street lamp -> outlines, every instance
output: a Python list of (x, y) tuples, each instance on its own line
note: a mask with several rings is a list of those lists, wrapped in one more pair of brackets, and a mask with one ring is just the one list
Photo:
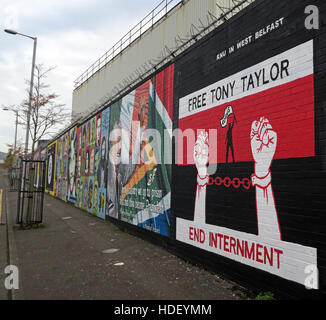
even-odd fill
[(18, 33), (16, 31), (8, 29), (5, 29), (4, 31), (10, 34), (16, 35)]
[(17, 134), (18, 118), (18, 110), (16, 110), (10, 109), (6, 107), (4, 107), (3, 110), (6, 111), (13, 111), (16, 115), (15, 133), (14, 151), (15, 152), (16, 152), (17, 140)]
[(16, 35), (20, 35), (31, 39), (34, 41), (33, 56), (32, 64), (31, 77), (30, 85), (29, 100), (29, 105), (27, 117), (27, 127), (26, 131), (25, 150), (25, 159), (27, 160), (28, 147), (29, 137), (30, 121), (32, 106), (33, 85), (34, 77), (35, 62), (36, 56), (37, 39), (38, 38), (27, 35), (18, 32), (10, 29), (5, 29), (4, 31), (9, 34)]

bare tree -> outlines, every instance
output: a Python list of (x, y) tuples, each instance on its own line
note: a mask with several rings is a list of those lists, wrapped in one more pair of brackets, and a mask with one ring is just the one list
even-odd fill
[[(62, 127), (70, 121), (71, 114), (66, 109), (64, 104), (60, 104), (56, 101), (59, 96), (49, 90), (49, 85), (44, 82), (50, 72), (56, 68), (54, 67), (45, 68), (43, 64), (39, 64), (35, 66), (35, 76), (31, 104), (30, 125), (29, 132), (32, 142), (31, 153), (34, 153), (37, 142), (49, 135), (55, 134), (58, 130), (58, 126)], [(28, 98), (23, 101), (19, 107), (19, 116), (25, 126), (27, 125), (27, 118), (29, 107), (29, 100)]]

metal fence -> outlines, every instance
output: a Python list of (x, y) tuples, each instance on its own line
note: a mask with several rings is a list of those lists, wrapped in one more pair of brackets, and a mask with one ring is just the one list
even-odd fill
[(17, 191), (19, 190), (19, 186), (21, 175), (21, 168), (19, 167), (12, 167), (14, 168), (9, 168), (8, 172), (9, 184), (9, 191), (12, 192)]
[(16, 223), (23, 226), (29, 226), (42, 223), (43, 217), (43, 204), (44, 200), (45, 180), (45, 161), (26, 160), (22, 160), (21, 165), (21, 174), (19, 182), (18, 195), (17, 216)]

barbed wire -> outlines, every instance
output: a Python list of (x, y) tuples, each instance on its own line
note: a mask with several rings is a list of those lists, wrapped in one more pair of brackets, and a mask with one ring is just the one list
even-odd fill
[[(173, 60), (179, 55), (196, 42), (232, 17), (239, 12), (245, 7), (254, 2), (256, 0), (223, 0), (228, 3), (228, 6), (223, 6), (215, 2), (220, 11), (220, 16), (218, 17), (208, 10), (205, 23), (200, 19), (198, 19), (197, 24), (192, 23), (188, 32), (182, 37), (178, 34), (174, 37), (174, 45), (172, 48), (165, 45), (156, 58), (149, 59), (144, 63), (139, 66), (114, 87), (109, 93), (101, 97), (99, 100), (86, 110), (72, 115), (72, 123), (64, 128), (61, 132), (52, 137), (54, 140), (72, 127), (84, 122), (123, 96), (140, 82), (147, 78), (157, 70)], [(180, 4), (184, 5), (185, 1), (182, 1)]]

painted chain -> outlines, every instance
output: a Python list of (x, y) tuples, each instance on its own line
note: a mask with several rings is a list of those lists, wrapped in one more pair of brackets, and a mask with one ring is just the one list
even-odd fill
[(243, 178), (241, 181), (239, 178), (235, 178), (231, 179), (230, 177), (225, 177), (224, 179), (220, 177), (216, 177), (215, 179), (209, 176), (202, 178), (199, 175), (197, 178), (197, 184), (201, 187), (211, 186), (213, 185), (220, 186), (224, 185), (226, 188), (230, 188), (232, 186), (236, 189), (240, 189), (238, 188), (242, 187), (246, 190), (248, 190), (252, 187), (256, 186), (263, 189), (267, 189), (270, 186), (271, 182), (271, 174), (270, 172), (265, 176), (267, 177), (260, 178), (253, 174), (250, 179), (248, 178)]
[(224, 185), (226, 188), (230, 188), (232, 185), (235, 189), (239, 189), (242, 186), (245, 190), (249, 190), (252, 186), (252, 183), (250, 179), (248, 178), (244, 178), (241, 180), (238, 178), (231, 179), (230, 177), (223, 178), (219, 177), (217, 177), (214, 179), (210, 177), (209, 178), (207, 185), (210, 186), (214, 185), (215, 184), (216, 186), (220, 186)]

